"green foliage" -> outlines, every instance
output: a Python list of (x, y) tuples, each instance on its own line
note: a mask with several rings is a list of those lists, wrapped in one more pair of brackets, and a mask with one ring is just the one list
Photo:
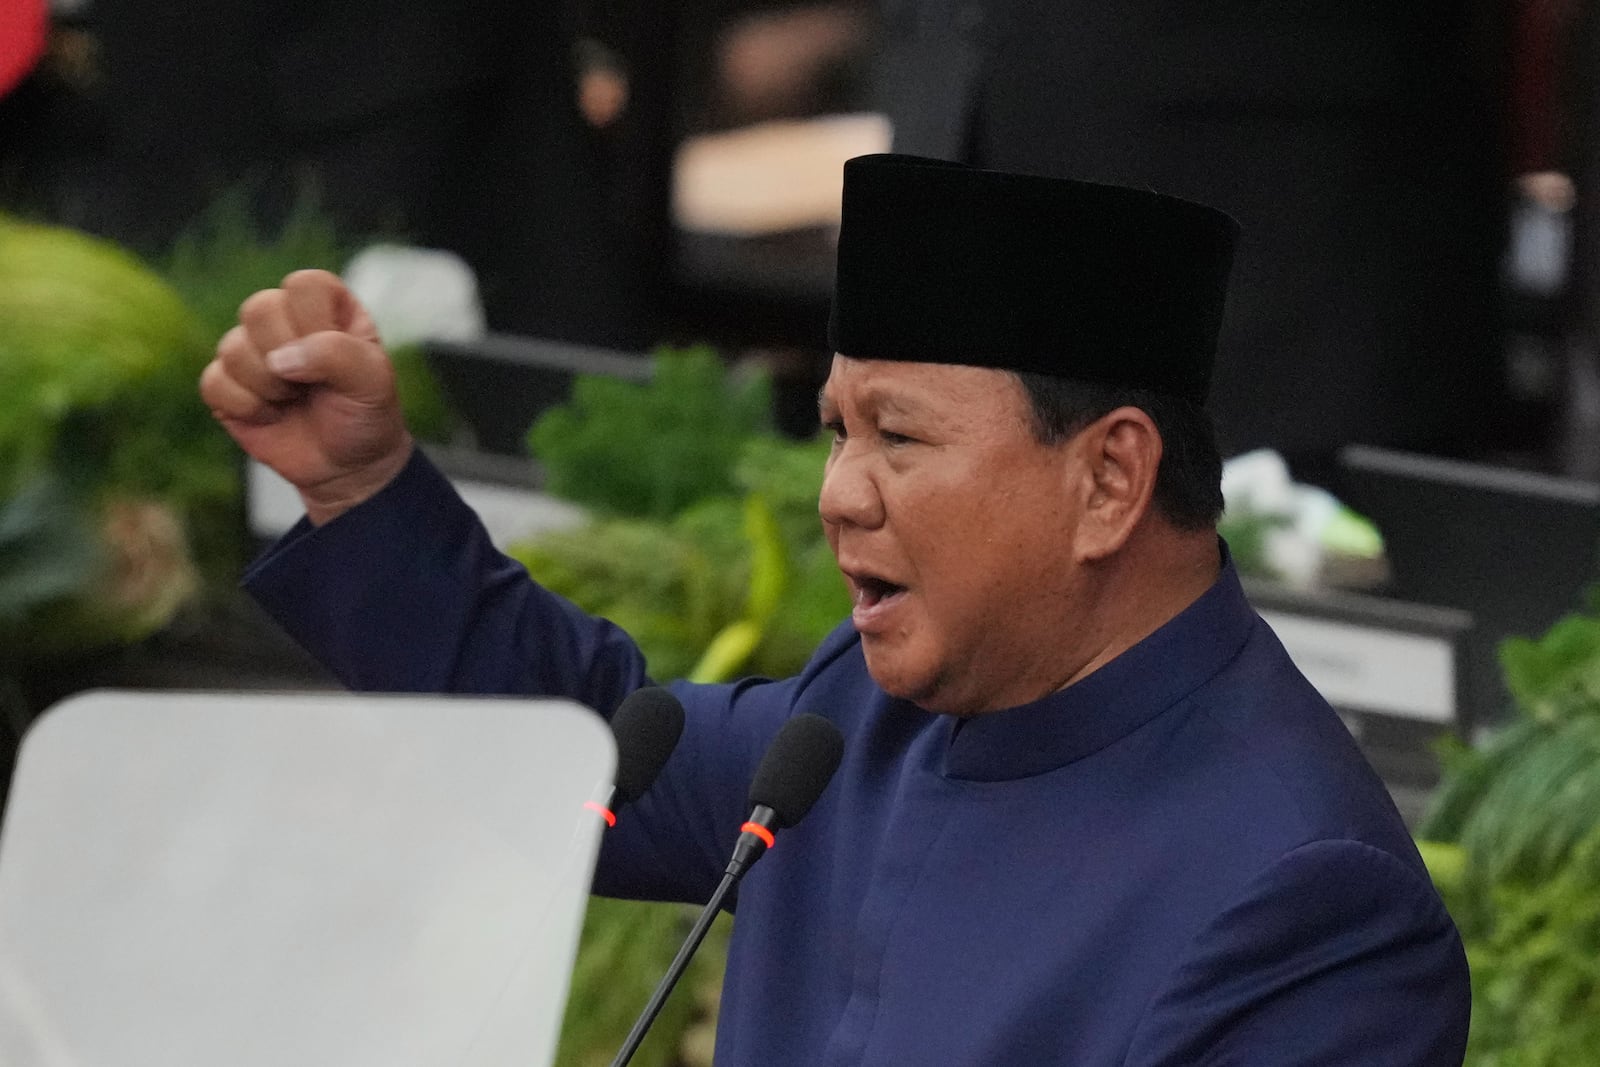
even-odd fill
[[(213, 532), (221, 544), (236, 545), (234, 451), (195, 398), (195, 383), (211, 347), (194, 315), (161, 277), (122, 248), (73, 230), (0, 218), (0, 503), (24, 516), (35, 513), (34, 485), (56, 486), (48, 511), (63, 552), (48, 562), (34, 553), (16, 567), (38, 568), (24, 583), (64, 581), (67, 566), (77, 566), (77, 597), (35, 602), (8, 645), (11, 655), (142, 637), (165, 623), (193, 588), (188, 543)], [(83, 552), (66, 548), (86, 541), (101, 545), (92, 568)]]
[(749, 668), (768, 677), (782, 677), (795, 673), (806, 661), (818, 643), (851, 612), (847, 590), (822, 531), (817, 505), (825, 464), (831, 448), (829, 437), (822, 435), (801, 444), (770, 437), (754, 437), (743, 447), (733, 475), (738, 489), (763, 501), (771, 511), (787, 576), (775, 609), (763, 616), (764, 637), (752, 656)]
[(1277, 578), (1276, 572), (1267, 560), (1266, 545), (1269, 534), (1276, 529), (1286, 528), (1292, 522), (1287, 516), (1246, 511), (1230, 512), (1224, 514), (1218, 526), (1218, 533), (1226, 542), (1235, 565), (1240, 573), (1252, 577)]
[(1548, 877), (1569, 860), (1577, 844), (1600, 822), (1600, 618), (1575, 614), (1558, 621), (1540, 639), (1511, 638), (1502, 645), (1500, 662), (1520, 713), (1516, 719), (1477, 750), (1456, 745), (1444, 751), (1446, 773), (1423, 831), (1425, 837), (1462, 843), (1489, 879), (1535, 881)]
[[(198, 375), (207, 347), (203, 330), (175, 291), (133, 256), (114, 245), (71, 230), (20, 222), (0, 216), (0, 480), (0, 495), (7, 494), (54, 463), (63, 447), (63, 436), (99, 437), (100, 448), (131, 444), (129, 430), (149, 391), (159, 391), (176, 366)], [(152, 478), (171, 467), (159, 458)], [(67, 451), (81, 446), (68, 440)]]
[[(688, 932), (693, 915), (681, 906), (592, 898), (588, 908), (555, 1063), (557, 1067), (604, 1067), (609, 1064)], [(720, 918), (631, 1062), (639, 1067), (669, 1067), (680, 1062), (679, 1041), (703, 1005), (696, 1003), (695, 990), (715, 986), (726, 949), (729, 919)]]
[(409, 430), (418, 440), (433, 443), (449, 442), (459, 420), (446, 402), (439, 384), (427, 364), (420, 346), (408, 345), (391, 348), (390, 355), (396, 374), (396, 386)]
[(547, 534), (532, 542), (513, 546), (509, 550), (541, 584), (623, 627), (645, 651), (653, 674), (661, 679), (685, 677), (723, 624), (737, 615), (744, 593), (747, 570), (741, 565), (736, 505), (715, 499), (666, 522), (626, 518), (600, 519), (580, 529)]
[(1517, 719), (1475, 750), (1456, 743), (1445, 751), (1445, 777), (1422, 831), (1425, 858), (1463, 934), (1472, 970), (1474, 1005), (1468, 1063), (1478, 1067), (1538, 1067), (1591, 1062), (1600, 1046), (1600, 618), (1576, 614), (1560, 621), (1538, 640), (1512, 639), (1501, 647), (1502, 666), (1520, 711)]
[(796, 672), (819, 641), (849, 613), (847, 594), (821, 530), (815, 507), (827, 442), (793, 443), (760, 436), (746, 441), (726, 477), (736, 493), (702, 500), (668, 519), (601, 518), (580, 529), (550, 533), (509, 550), (541, 584), (624, 628), (645, 652), (653, 677), (724, 680), (744, 670), (776, 678)]
[(640, 644), (657, 679), (722, 680), (744, 671), (779, 677), (798, 671), (814, 647), (849, 611), (848, 598), (821, 530), (816, 503), (829, 444), (825, 438), (797, 444), (765, 431), (769, 387), (764, 377), (738, 381), (709, 349), (660, 353), (649, 386), (593, 377), (579, 378), (570, 403), (544, 413), (529, 436), (553, 492), (595, 509), (602, 516), (583, 529), (548, 534), (510, 550), (540, 583), (620, 625)]
[(1532, 718), (1547, 722), (1591, 711), (1600, 706), (1600, 617), (1574, 614), (1561, 619), (1540, 639), (1511, 638), (1501, 646), (1500, 655), (1507, 685), (1518, 704)]
[(338, 271), (352, 250), (341, 241), (312, 193), (303, 190), (276, 233), (269, 233), (255, 218), (248, 191), (241, 188), (222, 195), (176, 240), (163, 267), (166, 276), (196, 315), (212, 344), (236, 323), (240, 303), (257, 290), (274, 287), (295, 270), (310, 268)]
[(767, 428), (771, 394), (765, 377), (735, 378), (708, 347), (658, 353), (651, 382), (640, 384), (602, 376), (582, 376), (575, 382), (571, 402), (543, 413), (528, 435), (530, 450), (543, 466), (549, 491), (603, 513), (666, 520), (698, 501), (732, 492), (732, 467), (745, 440)]
[(1441, 856), (1437, 846), (1425, 855), (1465, 940), (1472, 975), (1473, 999), (1472, 1028), (1466, 1063), (1474, 1067), (1562, 1067), (1593, 1062), (1600, 1045), (1600, 892), (1596, 891), (1600, 865), (1600, 832), (1592, 832), (1575, 847), (1569, 860), (1543, 881), (1487, 881), (1475, 877), (1466, 849), (1459, 849), (1459, 867), (1452, 873), (1435, 866)]
[(1451, 775), (1445, 780), (1429, 820), (1423, 828), (1426, 837), (1461, 843), (1473, 858), (1474, 868), (1490, 880), (1533, 883), (1552, 876), (1568, 863), (1577, 846), (1600, 822), (1600, 715), (1590, 713), (1553, 725), (1526, 718), (1513, 724), (1478, 751), (1450, 757)]

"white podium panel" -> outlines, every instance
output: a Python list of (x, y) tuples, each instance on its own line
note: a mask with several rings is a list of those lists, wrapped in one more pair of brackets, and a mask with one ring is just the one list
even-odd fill
[(562, 701), (334, 695), (299, 696), (101, 692), (72, 698), (45, 714), (23, 742), (0, 842), (0, 1064), (36, 1067), (268, 1067), (546, 1064), (553, 1052), (602, 823), (581, 806), (615, 771), (611, 732), (593, 712)]
[(1259, 613), (1279, 638), (1297, 667), (1329, 703), (1340, 709), (1366, 711), (1449, 726), (1461, 720), (1457, 690), (1456, 642), (1447, 636), (1436, 636), (1265, 609)]

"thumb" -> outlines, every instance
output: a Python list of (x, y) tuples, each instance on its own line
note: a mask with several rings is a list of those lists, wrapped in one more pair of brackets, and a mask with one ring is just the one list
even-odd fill
[(266, 353), (266, 364), (273, 373), (290, 382), (327, 386), (334, 392), (354, 400), (375, 405), (389, 401), (395, 396), (394, 373), (386, 353), (374, 342), (339, 330), (325, 330), (304, 337)]

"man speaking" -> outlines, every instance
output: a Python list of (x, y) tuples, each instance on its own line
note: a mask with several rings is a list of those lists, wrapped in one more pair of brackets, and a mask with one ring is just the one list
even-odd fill
[[(731, 1065), (901, 1065), (1460, 1064), (1468, 1026), (1468, 974), (1458, 937), (1388, 797), (1341, 724), (1248, 604), (1215, 527), (1221, 507), (1219, 460), (1204, 407), (1235, 234), (1225, 215), (1154, 193), (874, 155), (847, 163), (832, 334), (837, 355), (820, 401), (834, 441), (818, 508), (855, 608), (797, 678), (672, 688), (688, 712), (682, 741), (657, 782), (606, 840), (594, 888), (604, 894), (703, 903), (721, 877), (760, 754), (788, 718), (810, 712), (829, 718), (845, 736), (843, 765), (805, 823), (793, 829), (741, 886), (718, 1035), (718, 1062)], [(409, 440), (372, 322), (332, 275), (305, 271), (250, 299), (201, 380), (202, 395), (244, 449), (298, 486), (308, 515), (246, 575), (250, 591), (293, 634), (355, 689), (564, 695), (608, 713), (647, 680), (641, 655), (624, 633), (544, 591), (492, 547), (477, 519)]]

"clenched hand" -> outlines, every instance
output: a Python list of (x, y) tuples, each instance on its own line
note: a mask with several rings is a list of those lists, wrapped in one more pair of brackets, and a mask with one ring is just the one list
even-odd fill
[(289, 275), (280, 288), (256, 292), (240, 307), (239, 324), (226, 333), (200, 379), (200, 394), (221, 423), (248, 454), (279, 473), (299, 490), (311, 522), (321, 525), (375, 494), (400, 472), (414, 447), (402, 417), (392, 364), (382, 348), (372, 318), (334, 274), (305, 269)]

